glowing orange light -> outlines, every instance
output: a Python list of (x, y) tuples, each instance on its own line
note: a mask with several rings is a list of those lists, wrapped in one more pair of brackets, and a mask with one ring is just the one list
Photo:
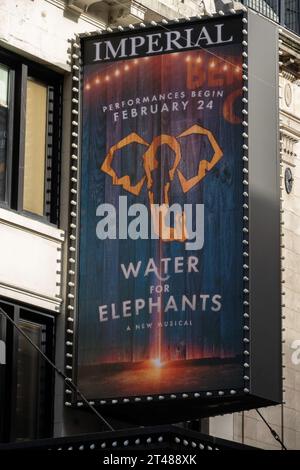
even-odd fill
[(238, 73), (242, 70), (241, 69), (240, 67), (236, 67), (235, 72)]
[(202, 58), (200, 57), (199, 56), (196, 60), (197, 63), (201, 63), (202, 62)]
[(224, 65), (223, 68), (224, 71), (228, 70), (228, 66), (226, 65)]
[(211, 61), (209, 65), (211, 68), (214, 68), (216, 64), (215, 63), (214, 61)]
[(88, 90), (91, 88), (90, 84), (86, 84), (85, 89)]
[(100, 79), (98, 78), (96, 78), (95, 81), (96, 84), (99, 84), (100, 83)]
[(185, 60), (187, 61), (185, 62), (189, 62), (191, 59), (190, 55), (189, 57), (188, 55)]
[(125, 71), (128, 71), (129, 70), (129, 66), (127, 65), (125, 65), (124, 68)]
[(136, 59), (132, 62), (136, 65), (138, 64), (138, 60)]
[(115, 76), (119, 76), (120, 74), (120, 72), (118, 68), (115, 72)]
[(106, 75), (105, 77), (105, 81), (109, 81), (110, 79), (109, 75)]

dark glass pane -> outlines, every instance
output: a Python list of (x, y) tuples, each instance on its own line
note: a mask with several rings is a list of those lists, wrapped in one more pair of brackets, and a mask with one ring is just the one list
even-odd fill
[[(5, 321), (4, 316), (0, 314), (0, 404), (4, 403), (5, 397), (5, 366), (6, 361), (5, 328)], [(0, 412), (0, 441), (2, 437), (3, 436), (4, 418), (4, 412), (2, 409)]]
[(6, 183), (7, 161), (7, 144), (8, 122), (8, 81), (9, 77), (8, 73), (8, 69), (0, 64), (0, 201), (4, 201), (6, 194)]
[[(17, 371), (17, 389), (16, 412), (16, 440), (35, 439), (43, 436), (43, 427), (45, 423), (44, 415), (45, 411), (45, 362), (27, 339), (20, 335), (19, 340)], [(21, 320), (19, 325), (22, 329), (39, 348), (43, 350), (45, 345), (45, 326)]]
[(285, 3), (285, 21), (287, 28), (288, 28), (292, 30), (299, 34), (300, 32), (300, 4), (299, 0), (286, 0)]

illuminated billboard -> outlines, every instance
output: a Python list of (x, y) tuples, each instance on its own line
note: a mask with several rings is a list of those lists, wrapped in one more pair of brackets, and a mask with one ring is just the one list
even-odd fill
[(177, 398), (224, 397), (248, 393), (245, 368), (245, 326), (248, 316), (247, 262), (249, 241), (246, 197), (248, 148), (245, 142), (245, 48), (243, 44), (245, 23), (241, 15), (142, 28), (92, 36), (82, 40), (82, 56), (83, 64), (81, 118), (80, 205), (77, 233), (78, 237), (76, 308), (76, 378), (78, 387), (89, 399), (102, 404), (153, 402)]

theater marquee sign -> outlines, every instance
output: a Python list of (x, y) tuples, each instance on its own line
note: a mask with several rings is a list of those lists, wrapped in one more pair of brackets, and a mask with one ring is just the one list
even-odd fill
[(244, 22), (242, 15), (205, 20), (91, 36), (82, 40), (83, 75), (82, 86), (81, 128), (80, 202), (76, 311), (77, 344), (77, 384), (86, 395), (100, 404), (160, 403), (165, 400), (206, 397), (215, 400), (249, 394), (249, 385), (245, 378), (245, 321), (247, 314), (246, 266), (249, 246), (245, 198), (247, 152), (245, 142), (246, 110)]

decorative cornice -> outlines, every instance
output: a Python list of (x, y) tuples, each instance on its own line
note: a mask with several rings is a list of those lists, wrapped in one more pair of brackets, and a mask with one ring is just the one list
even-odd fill
[[(83, 12), (79, 15), (82, 20), (95, 26), (95, 28), (102, 28), (106, 26), (106, 24), (103, 20), (99, 18), (99, 19), (87, 13)], [(46, 0), (44, 1), (62, 10), (64, 10), (68, 9), (68, 6), (65, 0)]]
[(294, 72), (289, 70), (283, 69), (282, 72), (282, 77), (288, 80), (292, 83), (297, 83), (295, 84), (299, 85), (299, 80), (295, 73)]
[(299, 119), (297, 123), (297, 121), (289, 116), (288, 115), (288, 119), (293, 121), (296, 125), (295, 127), (291, 127), (290, 125), (285, 122), (282, 122), (281, 125), (281, 132), (288, 137), (294, 141), (294, 143), (298, 143), (300, 139), (300, 128)]
[(38, 305), (43, 308), (49, 309), (55, 311), (57, 311), (62, 303), (62, 298), (58, 297), (53, 297), (41, 294), (32, 290), (23, 288), (19, 286), (14, 285), (0, 281), (0, 294), (15, 299), (17, 295), (23, 302), (27, 302), (33, 305)]

